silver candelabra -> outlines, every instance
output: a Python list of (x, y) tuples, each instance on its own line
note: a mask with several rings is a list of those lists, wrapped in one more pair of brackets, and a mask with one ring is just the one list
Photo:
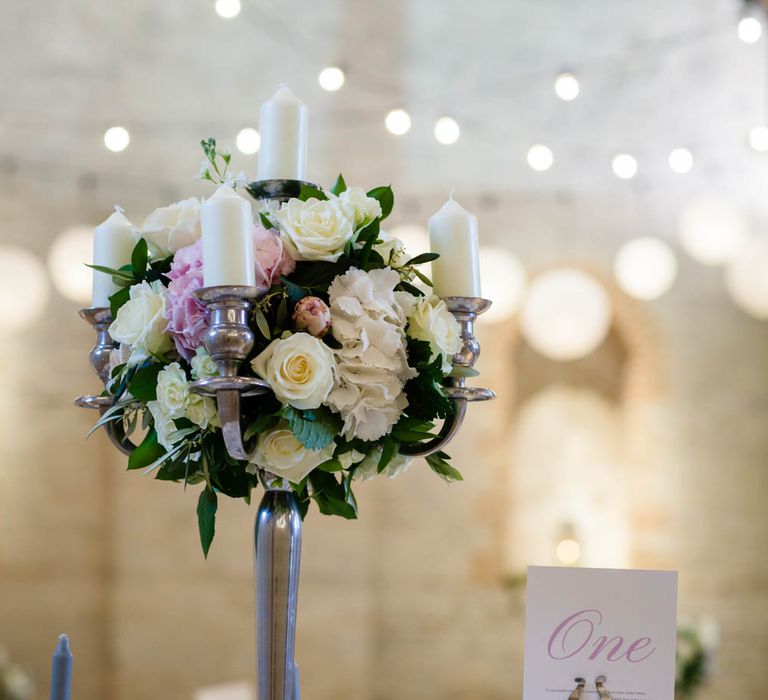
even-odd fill
[[(257, 669), (259, 700), (299, 700), (298, 670), (294, 656), (302, 526), (298, 503), (289, 483), (262, 470), (258, 476), (265, 490), (256, 516), (254, 530), (254, 574), (256, 618)], [(215, 398), (226, 449), (235, 460), (246, 460), (250, 457), (242, 441), (240, 398), (266, 394), (272, 390), (263, 379), (239, 376), (239, 368), (253, 347), (254, 337), (247, 320), (253, 303), (262, 293), (258, 288), (241, 286), (219, 286), (200, 289), (196, 294), (211, 312), (210, 325), (204, 339), (205, 346), (218, 368), (219, 376), (194, 381), (191, 391)], [(455, 375), (445, 381), (444, 392), (453, 404), (453, 410), (443, 423), (438, 436), (416, 448), (401, 451), (407, 456), (424, 457), (443, 449), (458, 432), (463, 422), (469, 402), (493, 399), (495, 395), (491, 390), (466, 385), (481, 351), (474, 332), (474, 320), (492, 305), (486, 298), (452, 296), (443, 298), (449, 310), (461, 325), (462, 348), (452, 359)], [(109, 380), (109, 355), (117, 345), (107, 331), (112, 320), (109, 308), (85, 308), (79, 313), (96, 330), (97, 340), (89, 356), (93, 368), (105, 387)], [(303, 183), (292, 180), (268, 180), (250, 183), (247, 189), (256, 200), (280, 202), (299, 195)], [(103, 425), (112, 442), (126, 455), (136, 448), (126, 435), (122, 420), (110, 420)], [(102, 415), (112, 407), (114, 398), (105, 394), (78, 397), (75, 405), (99, 410)]]

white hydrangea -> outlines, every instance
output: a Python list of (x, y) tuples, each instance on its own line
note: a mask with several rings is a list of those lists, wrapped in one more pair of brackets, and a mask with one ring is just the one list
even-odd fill
[(410, 294), (393, 291), (400, 278), (392, 269), (380, 269), (366, 272), (353, 268), (334, 280), (329, 289), (333, 336), (341, 344), (341, 348), (334, 350), (337, 371), (334, 386), (326, 401), (327, 405), (340, 414), (344, 422), (343, 433), (347, 438), (358, 438), (369, 441), (379, 439), (390, 431), (408, 404), (403, 388), (405, 382), (417, 373), (408, 366), (404, 326), (416, 300)]

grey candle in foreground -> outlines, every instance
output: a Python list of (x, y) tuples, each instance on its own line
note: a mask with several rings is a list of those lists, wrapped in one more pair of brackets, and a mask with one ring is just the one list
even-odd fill
[(50, 700), (70, 700), (71, 679), (72, 665), (72, 656), (69, 644), (69, 640), (66, 634), (60, 634), (57, 645), (52, 658), (52, 667)]

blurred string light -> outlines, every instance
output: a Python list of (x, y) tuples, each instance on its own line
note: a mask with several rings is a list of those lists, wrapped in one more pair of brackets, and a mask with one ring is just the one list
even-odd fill
[(581, 547), (578, 541), (572, 538), (568, 537), (561, 540), (556, 547), (556, 556), (560, 563), (567, 565), (573, 565), (581, 558)]
[(762, 235), (751, 239), (731, 262), (726, 269), (725, 279), (727, 291), (737, 306), (754, 318), (761, 320), (768, 320), (768, 236)]
[(57, 290), (69, 300), (85, 304), (91, 300), (92, 284), (92, 270), (85, 265), (91, 262), (93, 242), (93, 227), (84, 225), (78, 225), (66, 229), (59, 234), (48, 251), (47, 262), (49, 273)]
[(677, 272), (677, 262), (673, 251), (667, 243), (657, 238), (641, 237), (628, 242), (619, 251), (614, 262), (614, 273), (619, 286), (629, 295), (642, 300), (651, 300), (659, 298), (669, 290), (675, 280)]
[(600, 346), (609, 331), (612, 318), (611, 304), (603, 286), (591, 276), (576, 267), (561, 267), (544, 273), (536, 277), (529, 285), (523, 301), (520, 320), (522, 333), (529, 344), (543, 356), (560, 361), (574, 360), (588, 355)]
[(693, 166), (694, 161), (693, 154), (688, 149), (682, 148), (677, 148), (670, 152), (668, 160), (671, 169), (676, 173), (683, 174), (690, 172)]
[(529, 149), (527, 153), (527, 161), (530, 167), (537, 171), (546, 171), (552, 166), (554, 158), (551, 149), (544, 145), (540, 144), (536, 144)]
[(120, 152), (126, 149), (130, 142), (130, 135), (127, 129), (121, 126), (114, 126), (107, 129), (104, 134), (103, 141), (107, 149), (113, 152)]
[(241, 0), (216, 0), (215, 7), (217, 14), (223, 18), (230, 19), (236, 17), (241, 11)]
[(755, 151), (762, 152), (768, 151), (768, 127), (764, 126), (757, 126), (750, 129), (749, 136), (749, 144)]
[(678, 235), (683, 248), (694, 260), (707, 265), (722, 265), (736, 258), (742, 250), (749, 236), (749, 223), (741, 210), (730, 200), (719, 196), (711, 195), (694, 198), (684, 205), (680, 213)]
[(634, 177), (638, 170), (638, 165), (636, 159), (632, 156), (628, 154), (617, 154), (612, 161), (612, 168), (615, 175), (621, 179), (630, 179)]
[(44, 266), (32, 253), (21, 247), (3, 244), (0, 248), (0, 299), (6, 300), (13, 299), (13, 303), (0, 304), (0, 338), (4, 338), (7, 333), (19, 332), (34, 325), (43, 314), (49, 295), (49, 286)]
[(527, 275), (524, 267), (517, 257), (506, 248), (494, 246), (481, 246), (479, 250), (479, 257), (483, 297), (494, 300), (490, 309), (479, 318), (484, 322), (495, 323), (507, 320), (519, 310), (525, 288)]
[(345, 84), (345, 72), (339, 67), (332, 66), (323, 69), (318, 76), (319, 85), (325, 90), (331, 92), (339, 90)]
[(256, 153), (260, 147), (260, 135), (256, 129), (249, 127), (247, 127), (240, 130), (236, 137), (236, 146), (241, 153), (248, 155)]
[(579, 95), (580, 87), (578, 80), (575, 75), (569, 72), (563, 72), (556, 76), (554, 84), (554, 89), (557, 96), (564, 101), (572, 101)]
[(762, 34), (762, 24), (758, 18), (752, 15), (743, 17), (739, 22), (738, 27), (738, 38), (745, 43), (750, 44), (756, 43), (760, 38)]
[(456, 120), (450, 117), (441, 117), (435, 122), (434, 129), (434, 135), (438, 142), (445, 145), (449, 145), (454, 143), (459, 139), (460, 133), (460, 128)]
[(411, 119), (409, 113), (402, 109), (396, 109), (389, 111), (385, 118), (385, 125), (388, 131), (393, 134), (398, 136), (406, 134), (411, 129)]

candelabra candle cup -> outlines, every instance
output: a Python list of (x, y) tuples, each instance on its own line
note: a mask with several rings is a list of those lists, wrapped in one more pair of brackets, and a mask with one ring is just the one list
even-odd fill
[(466, 378), (477, 373), (471, 372), (480, 355), (480, 345), (475, 335), (474, 328), (474, 323), (478, 315), (486, 311), (492, 305), (490, 300), (479, 297), (448, 296), (443, 298), (449, 310), (460, 324), (461, 332), (460, 336), (462, 344), (461, 349), (453, 356), (452, 361), (455, 375), (450, 385), (445, 388), (445, 393), (449, 398), (470, 401), (490, 400), (495, 398), (495, 394), (492, 390), (483, 388), (466, 386)]
[(108, 329), (112, 322), (111, 310), (107, 307), (92, 307), (79, 310), (79, 315), (93, 327), (97, 334), (97, 340), (89, 354), (91, 365), (102, 383), (106, 385), (109, 380), (109, 368), (110, 354), (116, 345), (109, 334)]
[(200, 289), (195, 294), (212, 311), (209, 328), (204, 337), (204, 345), (219, 370), (219, 376), (197, 380), (190, 386), (193, 392), (216, 398), (218, 414), (226, 447), (230, 455), (236, 460), (247, 460), (250, 456), (243, 443), (240, 421), (240, 401), (242, 396), (255, 396), (269, 391), (269, 385), (259, 378), (238, 376), (240, 366), (247, 357), (253, 346), (254, 336), (248, 324), (248, 315), (252, 305), (252, 299), (259, 297), (264, 292), (258, 287), (225, 285)]
[(309, 187), (314, 189), (321, 190), (319, 186), (309, 182), (299, 180), (281, 179), (270, 179), (266, 180), (253, 181), (246, 186), (246, 189), (253, 198), (260, 202), (282, 202), (299, 196), (303, 187)]

